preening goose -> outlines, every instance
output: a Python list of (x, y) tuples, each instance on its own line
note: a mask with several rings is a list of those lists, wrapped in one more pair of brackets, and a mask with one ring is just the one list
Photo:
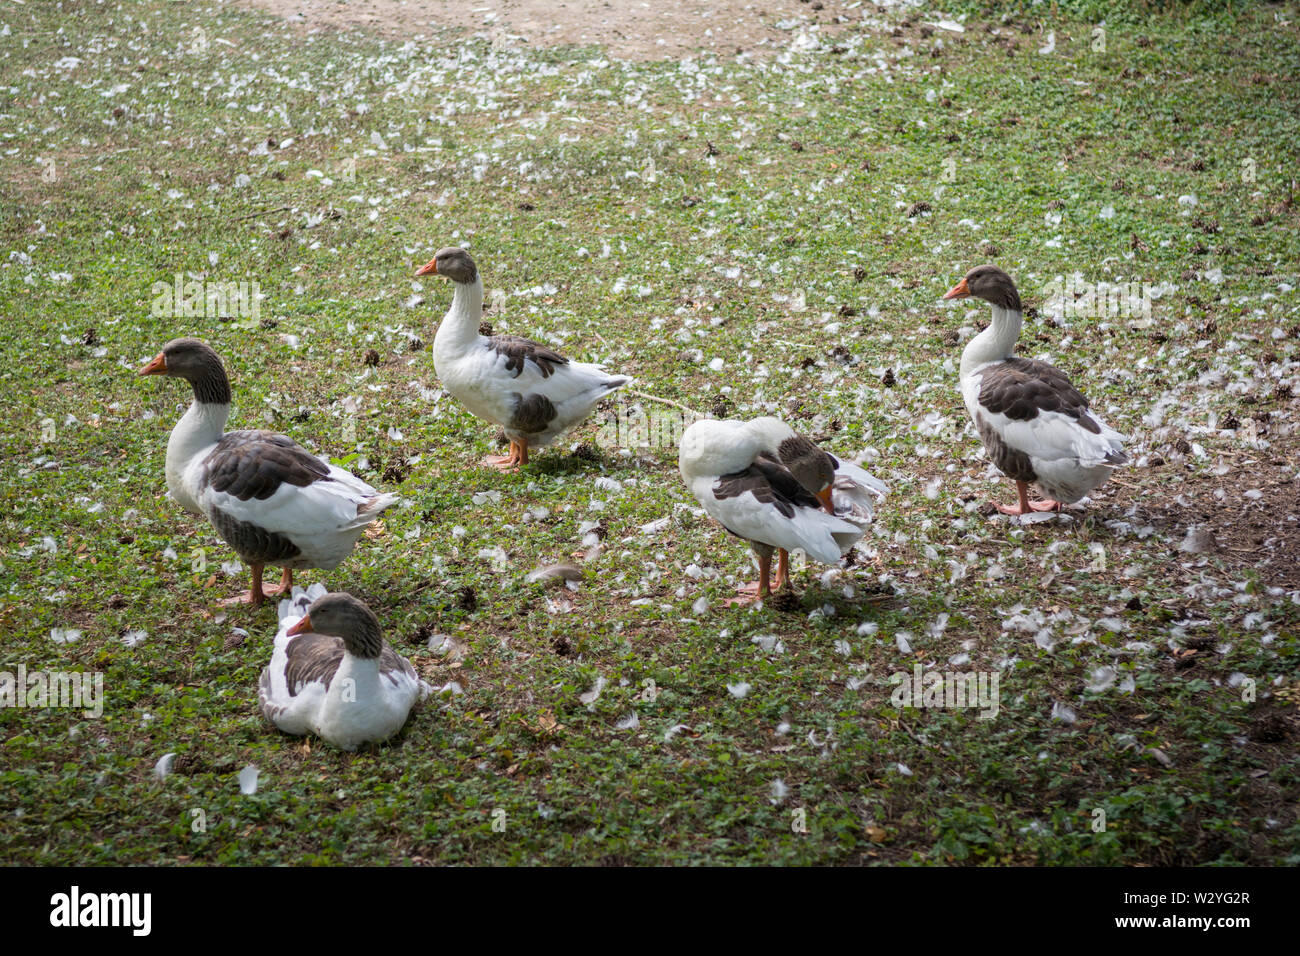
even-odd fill
[(563, 432), (585, 419), (600, 400), (632, 380), (626, 376), (608, 374), (598, 365), (575, 362), (540, 344), (518, 336), (505, 335), (483, 336), (479, 332), (482, 315), (483, 284), (474, 260), (464, 249), (453, 247), (440, 249), (432, 260), (416, 272), (416, 276), (437, 275), (453, 282), (453, 299), (434, 339), (434, 366), (445, 389), (463, 403), (473, 415), (502, 427), (510, 441), (509, 456), (490, 456), (485, 462), (505, 471), (528, 462), (530, 448), (549, 445)]
[[(294, 568), (334, 569), (352, 550), (365, 527), (399, 499), (394, 495), (381, 493), (351, 474), (311, 454), (286, 436), (263, 430), (224, 431), (232, 399), (229, 382), (220, 358), (212, 348), (193, 338), (171, 340), (138, 374), (176, 376), (191, 383), (195, 400), (170, 434), (165, 469), (169, 492), (185, 510), (204, 516), (253, 572), (251, 590), (229, 600), (260, 604), (263, 597), (288, 591)], [(284, 568), (280, 588), (263, 592), (263, 567), (269, 564)]]
[(294, 587), (292, 598), (279, 602), (280, 623), (270, 664), (263, 670), (259, 684), (259, 704), (266, 719), (282, 731), (296, 735), (314, 734), (344, 750), (354, 750), (360, 745), (385, 740), (403, 727), (413, 705), (432, 689), (418, 677), (411, 664), (384, 641), (378, 619), (364, 603), (345, 593), (328, 593), (318, 583), (307, 590)]
[[(1089, 408), (1088, 400), (1072, 385), (1064, 373), (1047, 363), (1011, 355), (1022, 327), (1021, 301), (1012, 278), (995, 266), (987, 265), (974, 268), (943, 297), (947, 300), (975, 296), (991, 303), (992, 323), (964, 347), (960, 368), (960, 380), (965, 404), (995, 465), (1017, 484), (1019, 503), (1011, 506), (994, 503), (999, 512), (1012, 515), (1061, 509), (1063, 503), (1077, 502), (1109, 477), (1114, 468), (1129, 461), (1121, 445), (1126, 437), (1105, 425)], [(1028, 483), (1037, 483), (1050, 499), (1029, 502)]]
[(875, 502), (884, 497), (889, 489), (884, 483), (856, 464), (840, 459), (817, 446), (813, 441), (776, 417), (762, 417), (748, 422), (749, 430), (759, 438), (767, 454), (775, 456), (795, 477), (805, 489), (812, 492), (829, 512), (864, 526), (873, 518)]
[(759, 581), (739, 589), (745, 596), (734, 601), (761, 599), (771, 593), (771, 553), (778, 551), (777, 590), (789, 581), (788, 552), (800, 548), (812, 559), (833, 565), (858, 541), (872, 515), (872, 499), (884, 493), (884, 486), (862, 469), (834, 458), (776, 418), (760, 418), (751, 422), (703, 420), (693, 423), (681, 436), (678, 464), (685, 484), (706, 511), (729, 532), (749, 542), (759, 560)]

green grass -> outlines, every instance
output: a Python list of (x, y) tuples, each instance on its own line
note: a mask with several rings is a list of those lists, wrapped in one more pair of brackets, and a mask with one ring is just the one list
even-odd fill
[[(619, 64), (592, 50), (499, 50), (451, 36), (406, 47), (354, 35), (314, 35), (220, 6), (147, 2), (29, 4), (0, 11), (0, 304), (0, 375), (8, 410), (0, 427), (0, 668), (101, 671), (107, 700), (101, 720), (59, 709), (0, 709), (0, 860), (11, 863), (894, 863), (1213, 864), (1298, 862), (1296, 432), (1300, 367), (1297, 14), (1293, 6), (1111, 25), (1104, 51), (1092, 50), (1088, 12), (994, 31), (845, 31), (829, 46), (785, 59)], [(571, 455), (600, 434), (594, 419), (517, 475), (477, 468), (493, 433), (438, 390), (429, 347), (450, 291), (411, 275), (440, 245), (469, 244), (492, 291), (494, 324), (635, 375), (640, 389), (703, 411), (780, 414), (842, 456), (861, 456), (893, 489), (854, 566), (823, 584), (819, 567), (800, 572), (795, 609), (728, 609), (721, 603), (752, 570), (747, 551), (695, 511), (668, 446)], [(247, 584), (220, 539), (165, 497), (166, 435), (189, 399), (181, 384), (133, 374), (172, 336), (207, 339), (227, 360), (237, 401), (232, 426), (272, 427), (402, 493), (404, 501), (336, 572), (303, 574), (368, 600), (393, 644), (438, 688), (395, 743), (348, 755), (271, 731), (256, 710), (256, 682), (275, 631), (275, 610), (217, 612), (216, 600)], [(1032, 307), (1058, 274), (1165, 285), (1148, 324), (1123, 318), (1029, 321), (1021, 350), (1060, 363), (1130, 442), (1134, 464), (1069, 523), (1014, 527), (976, 510), (1012, 488), (987, 470), (957, 391), (958, 344), (987, 311), (938, 301), (969, 266), (991, 259), (1011, 272)], [(1000, 715), (893, 706), (890, 676), (919, 662), (1000, 673)], [(257, 282), (265, 298), (255, 319), (153, 317), (153, 284), (175, 276)], [(583, 523), (601, 520), (603, 539), (571, 613), (553, 613), (530, 569), (585, 553)], [(1214, 523), (1225, 548), (1206, 556), (1177, 551), (1190, 523)], [(1049, 622), (1053, 651), (1012, 626), (1021, 606)], [(1118, 680), (1106, 690), (1084, 690), (1095, 668), (1114, 665)], [(236, 776), (250, 763), (262, 773), (257, 794), (241, 795)], [(458, 661), (427, 648), (442, 633), (464, 645)], [(1267, 448), (1247, 443), (1243, 423), (1257, 413)], [(162, 782), (151, 769), (169, 751), (181, 756)], [(52, 628), (80, 629), (76, 643), (53, 643)], [(360, 401), (351, 442), (345, 400)], [(1239, 497), (1260, 486), (1280, 504)]]

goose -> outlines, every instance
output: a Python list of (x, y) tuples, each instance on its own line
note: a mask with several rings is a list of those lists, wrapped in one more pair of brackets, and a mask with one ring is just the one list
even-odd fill
[[(264, 597), (288, 592), (294, 568), (334, 569), (350, 552), (367, 525), (398, 500), (398, 496), (379, 492), (350, 473), (309, 453), (286, 436), (263, 430), (224, 431), (230, 410), (231, 390), (221, 358), (210, 346), (191, 337), (172, 340), (137, 374), (179, 377), (192, 384), (194, 401), (170, 433), (164, 471), (170, 495), (186, 510), (205, 517), (252, 571), (251, 589), (222, 603), (250, 602), (256, 608)], [(262, 569), (269, 564), (284, 568), (279, 588), (263, 592)]]
[(342, 750), (352, 751), (362, 744), (380, 742), (392, 736), (404, 725), (413, 705), (431, 692), (430, 686), (419, 678), (409, 661), (395, 653), (382, 636), (378, 619), (366, 604), (347, 593), (328, 593), (323, 585), (317, 584), (306, 590), (295, 586), (290, 598), (279, 601), (279, 626), (270, 663), (262, 670), (258, 693), (260, 709), (267, 720), (283, 732), (299, 736), (313, 733)]
[(416, 276), (435, 275), (452, 281), (454, 289), (451, 305), (435, 335), (433, 352), (436, 373), (447, 391), (461, 401), (473, 415), (502, 427), (510, 442), (509, 456), (489, 456), (484, 462), (505, 472), (528, 463), (530, 448), (550, 445), (557, 437), (586, 418), (600, 400), (631, 381), (629, 376), (607, 374), (600, 365), (574, 362), (547, 347), (517, 335), (480, 335), (483, 294), (482, 280), (474, 260), (463, 248), (451, 247), (440, 249), (432, 260), (418, 270)]
[(747, 541), (759, 560), (758, 582), (738, 588), (742, 595), (728, 603), (745, 603), (771, 594), (771, 553), (778, 551), (777, 591), (789, 583), (789, 550), (801, 549), (812, 559), (834, 565), (861, 537), (873, 513), (873, 499), (883, 496), (886, 487), (864, 470), (827, 453), (779, 419), (768, 417), (749, 421), (703, 419), (692, 423), (682, 435), (679, 450), (679, 469), (687, 487), (708, 514), (717, 520), (728, 532)]
[[(944, 295), (943, 299), (980, 298), (991, 304), (992, 323), (966, 345), (961, 358), (960, 380), (964, 403), (995, 466), (1017, 484), (1018, 505), (993, 504), (1000, 513), (1017, 516), (1039, 511), (1060, 511), (1065, 503), (1075, 503), (1108, 479), (1112, 471), (1129, 460), (1121, 445), (1126, 437), (1104, 424), (1089, 408), (1089, 402), (1060, 370), (1046, 363), (1011, 355), (1022, 327), (1022, 304), (1011, 276), (992, 264), (972, 268), (963, 279)], [(1050, 498), (1031, 502), (1028, 497), (1028, 485), (1035, 482)]]

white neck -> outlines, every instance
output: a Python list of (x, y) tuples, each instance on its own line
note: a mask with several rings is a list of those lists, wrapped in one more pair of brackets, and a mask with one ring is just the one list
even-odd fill
[(472, 284), (453, 283), (454, 293), (451, 305), (435, 335), (435, 352), (459, 352), (474, 342), (478, 337), (482, 319), (483, 287), (481, 278), (477, 276)]
[(960, 376), (964, 379), (978, 368), (990, 362), (1003, 360), (1011, 356), (1020, 333), (1023, 321), (1021, 312), (997, 305), (991, 305), (992, 321), (986, 329), (970, 341), (963, 351), (960, 368)]
[(230, 409), (230, 405), (205, 403), (195, 400), (173, 429), (168, 442), (165, 471), (169, 490), (174, 498), (187, 510), (198, 514), (200, 509), (191, 490), (186, 487), (183, 479), (186, 470), (196, 455), (210, 447), (220, 439), (224, 432)]

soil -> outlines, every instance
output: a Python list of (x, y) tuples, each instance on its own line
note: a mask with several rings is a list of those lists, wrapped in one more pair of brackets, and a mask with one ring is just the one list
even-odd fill
[[(831, 37), (842, 25), (878, 15), (882, 11), (869, 0), (850, 9), (848, 0), (584, 0), (483, 0), (463, 4), (438, 0), (234, 0), (238, 5), (270, 12), (308, 31), (324, 29), (362, 29), (383, 35), (413, 39), (451, 28), (491, 39), (495, 43), (545, 47), (561, 45), (601, 45), (610, 56), (636, 60), (671, 59), (703, 51), (733, 56), (741, 51), (757, 55), (778, 52), (801, 32), (817, 25), (822, 36)], [(887, 0), (879, 6), (894, 6)]]

